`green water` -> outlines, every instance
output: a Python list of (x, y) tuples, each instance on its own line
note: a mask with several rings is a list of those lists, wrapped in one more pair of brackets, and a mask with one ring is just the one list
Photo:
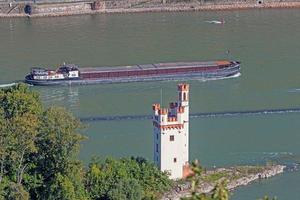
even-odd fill
[[(296, 9), (284, 10), (259, 10), (212, 12), (155, 13), (116, 15), (79, 16), (55, 18), (23, 19), (0, 19), (0, 83), (9, 83), (22, 79), (32, 66), (55, 66), (64, 62), (75, 63), (81, 66), (94, 66), (136, 64), (159, 62), (165, 61), (227, 59), (234, 59), (242, 61), (242, 74), (239, 78), (204, 82), (191, 80), (191, 112), (211, 112), (300, 107), (300, 61), (300, 12)], [(242, 115), (191, 119), (190, 128), (190, 149), (191, 159), (198, 158), (204, 166), (227, 166), (239, 164), (259, 164), (271, 159), (283, 160), (286, 156), (296, 160), (300, 155), (300, 113), (282, 113), (278, 114)], [(113, 115), (150, 114), (152, 103), (161, 101), (161, 89), (163, 94), (162, 101), (164, 105), (176, 98), (176, 82), (156, 82), (152, 83), (139, 83), (61, 87), (32, 87), (38, 91), (46, 105), (60, 105), (66, 107), (79, 117)], [(110, 155), (118, 157), (136, 155), (152, 159), (152, 128), (151, 121), (143, 120), (129, 120), (127, 121), (98, 121), (88, 123), (84, 133), (90, 138), (83, 144), (80, 156), (86, 163), (94, 155), (106, 156)], [(300, 172), (285, 172), (285, 174), (240, 188), (233, 193), (233, 199), (246, 200), (257, 199), (265, 194), (276, 195), (280, 200), (299, 199)], [(215, 25), (204, 22), (210, 20), (219, 20), (225, 18), (225, 25)]]

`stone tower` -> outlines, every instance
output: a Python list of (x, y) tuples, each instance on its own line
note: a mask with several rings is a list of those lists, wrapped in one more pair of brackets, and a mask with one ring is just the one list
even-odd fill
[(160, 104), (153, 104), (153, 117), (154, 135), (153, 133), (154, 141), (154, 163), (158, 166), (161, 171), (166, 171), (170, 173), (170, 179), (178, 179), (185, 178), (188, 174), (189, 169), (188, 165), (189, 157), (189, 84), (178, 84), (178, 101), (170, 103), (170, 105), (168, 109), (160, 107)]

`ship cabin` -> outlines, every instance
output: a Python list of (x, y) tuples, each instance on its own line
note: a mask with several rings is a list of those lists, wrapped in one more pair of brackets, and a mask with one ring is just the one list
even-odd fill
[(30, 75), (30, 79), (35, 80), (59, 80), (74, 79), (78, 79), (79, 77), (79, 71), (76, 65), (72, 65), (70, 64), (68, 65), (64, 64), (64, 65), (60, 67), (56, 70), (50, 70), (42, 68), (32, 68), (31, 71)]

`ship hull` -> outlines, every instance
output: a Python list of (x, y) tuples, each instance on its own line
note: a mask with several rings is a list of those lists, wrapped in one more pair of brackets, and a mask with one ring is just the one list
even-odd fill
[(214, 71), (210, 71), (187, 73), (165, 74), (154, 75), (140, 76), (120, 77), (106, 78), (83, 78), (75, 79), (53, 80), (33, 80), (29, 78), (25, 78), (25, 82), (32, 85), (48, 86), (55, 85), (72, 85), (95, 84), (99, 84), (122, 83), (137, 82), (160, 81), (177, 81), (198, 80), (202, 80), (221, 79), (235, 76), (240, 74), (240, 66), (238, 62), (234, 66)]

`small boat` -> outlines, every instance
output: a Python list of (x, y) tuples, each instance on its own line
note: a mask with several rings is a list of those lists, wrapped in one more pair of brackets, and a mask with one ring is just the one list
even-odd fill
[(215, 20), (210, 21), (206, 21), (207, 23), (214, 24), (223, 24), (226, 22), (222, 19), (221, 21)]
[(163, 63), (149, 64), (125, 66), (105, 67), (81, 68), (73, 64), (64, 64), (55, 70), (51, 70), (43, 68), (32, 68), (31, 72), (25, 77), (25, 82), (32, 85), (61, 85), (80, 84), (113, 83), (136, 82), (152, 81), (173, 80), (198, 80), (219, 79), (227, 77), (233, 77), (240, 73), (240, 62), (236, 61), (229, 61), (223, 60), (221, 61), (212, 61), (202, 62), (198, 61), (194, 62), (177, 62)]

